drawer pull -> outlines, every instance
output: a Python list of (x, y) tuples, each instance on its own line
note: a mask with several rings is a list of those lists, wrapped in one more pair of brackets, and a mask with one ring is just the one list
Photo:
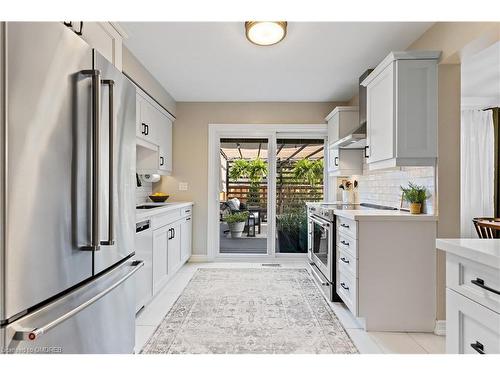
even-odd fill
[(478, 341), (474, 342), (476, 343), (471, 343), (470, 345), (474, 350), (480, 354), (485, 354), (484, 349), (484, 345), (482, 344)]
[(347, 286), (346, 285), (344, 282), (341, 282), (340, 284), (343, 289), (348, 290), (349, 290), (349, 287)]
[(350, 229), (349, 228), (351, 227), (349, 225), (342, 223), (340, 226), (344, 228)]
[(471, 280), (471, 283), (481, 288), (496, 294), (500, 295), (500, 291), (497, 290), (487, 286), (486, 284), (485, 286), (484, 280), (480, 279), (481, 278), (476, 278), (476, 280)]
[(342, 242), (340, 243), (346, 246), (349, 246), (349, 242), (347, 242), (343, 240), (339, 242)]
[(347, 264), (348, 264), (351, 262), (344, 257), (339, 258), (342, 259), (340, 260)]

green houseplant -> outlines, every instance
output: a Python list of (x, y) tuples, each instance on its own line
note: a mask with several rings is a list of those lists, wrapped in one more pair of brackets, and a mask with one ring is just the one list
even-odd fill
[(422, 205), (428, 197), (427, 192), (425, 186), (420, 186), (413, 183), (409, 181), (408, 187), (401, 186), (402, 194), (402, 199), (410, 203), (410, 214), (421, 214)]
[(224, 217), (224, 221), (228, 224), (231, 235), (231, 238), (240, 238), (244, 230), (246, 221), (247, 221), (249, 215), (247, 211), (243, 211), (241, 212), (237, 212), (229, 214)]
[(257, 158), (253, 160), (238, 159), (233, 162), (229, 171), (229, 177), (233, 180), (237, 180), (241, 178), (245, 178), (249, 180), (250, 184), (247, 200), (247, 206), (259, 206), (260, 202), (260, 183), (267, 174), (267, 164), (264, 160)]
[(277, 215), (277, 228), (279, 251), (281, 253), (293, 253), (298, 252), (300, 253), (307, 252), (307, 214), (305, 209), (301, 207), (294, 208), (288, 208), (283, 214)]

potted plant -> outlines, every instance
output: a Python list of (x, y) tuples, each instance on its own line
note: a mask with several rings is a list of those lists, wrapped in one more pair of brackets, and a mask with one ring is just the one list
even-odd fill
[(231, 238), (239, 238), (241, 237), (245, 227), (245, 224), (248, 218), (248, 211), (243, 211), (241, 212), (236, 212), (229, 214), (224, 217), (224, 221), (228, 224), (230, 233), (231, 233)]
[(402, 198), (409, 203), (410, 211), (411, 214), (421, 214), (422, 205), (428, 197), (425, 186), (420, 186), (413, 183), (409, 181), (408, 187), (401, 186), (402, 194)]
[(277, 228), (279, 252), (282, 253), (292, 253), (299, 252), (297, 253), (307, 252), (307, 212), (303, 209), (295, 209), (289, 209), (285, 212), (283, 214), (277, 215)]

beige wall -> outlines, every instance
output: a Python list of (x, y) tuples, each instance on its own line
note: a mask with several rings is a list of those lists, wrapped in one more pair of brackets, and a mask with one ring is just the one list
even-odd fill
[[(345, 105), (345, 103), (277, 103), (268, 102), (264, 103), (177, 103), (177, 117), (173, 129), (173, 163), (174, 169), (171, 177), (162, 177), (161, 181), (154, 186), (154, 190), (167, 192), (172, 195), (172, 201), (191, 201), (195, 202), (193, 222), (193, 253), (199, 255), (207, 255), (207, 222), (208, 160), (208, 127), (209, 123), (246, 124), (305, 124), (324, 123), (325, 116), (337, 105)], [(189, 191), (178, 191), (178, 182), (188, 182)]]
[(176, 103), (174, 99), (130, 51), (123, 45), (122, 68), (123, 72), (127, 75), (138, 85), (174, 116), (176, 115)]

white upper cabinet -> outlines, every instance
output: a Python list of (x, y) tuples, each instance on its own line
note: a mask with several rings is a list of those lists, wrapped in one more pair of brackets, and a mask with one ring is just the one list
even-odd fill
[(325, 119), (328, 123), (328, 139), (329, 145), (340, 139), (352, 133), (355, 129), (359, 127), (359, 107), (355, 106), (337, 106)]
[(367, 87), (367, 143), (366, 150), (367, 162), (370, 169), (379, 169), (400, 166), (434, 166), (437, 158), (437, 65), (441, 52), (433, 51), (410, 51), (406, 52), (391, 52), (361, 84)]
[(362, 151), (357, 149), (351, 149), (353, 150), (333, 148), (332, 146), (336, 141), (349, 135), (359, 127), (359, 107), (354, 106), (336, 107), (325, 119), (328, 123), (328, 174), (331, 176), (348, 176), (356, 174), (362, 174), (362, 166), (363, 162)]
[(123, 40), (128, 37), (122, 28), (115, 22), (88, 22), (72, 21), (72, 29), (80, 34), (81, 38), (85, 40), (88, 44), (94, 48), (116, 67), (117, 69), (122, 70), (122, 52)]
[(154, 173), (163, 175), (167, 175), (171, 174), (173, 165), (172, 160), (172, 117), (162, 108), (143, 92), (137, 89), (137, 97), (136, 101), (137, 109), (137, 122), (136, 126), (137, 146), (137, 169), (138, 173)]

